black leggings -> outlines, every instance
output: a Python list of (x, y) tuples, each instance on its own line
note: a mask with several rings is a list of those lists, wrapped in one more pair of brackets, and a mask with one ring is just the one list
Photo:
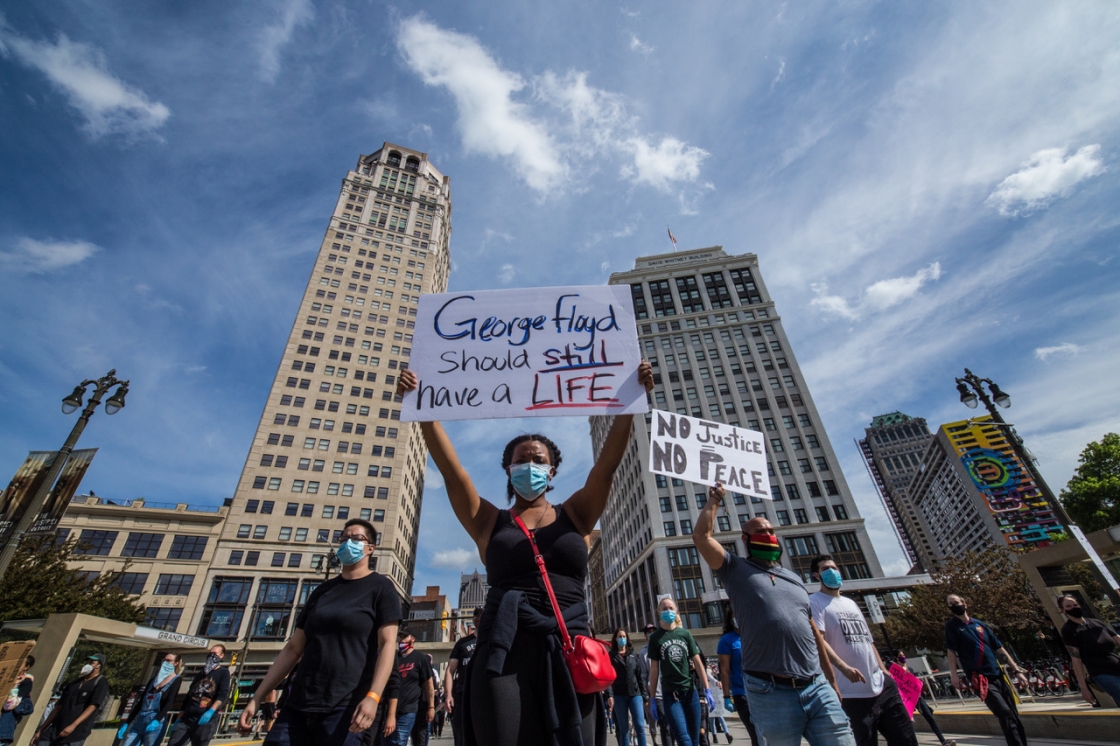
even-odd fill
[[(471, 725), (477, 746), (548, 746), (552, 736), (544, 731), (542, 708), (552, 704), (543, 702), (544, 690), (539, 662), (543, 653), (543, 641), (534, 635), (518, 633), (506, 658), (503, 673), (497, 676), (489, 675), (480, 667), (471, 669), (469, 701)], [(581, 733), (584, 746), (607, 746), (607, 730), (604, 712), (596, 694), (577, 696), (582, 717)], [(473, 660), (482, 662), (487, 656), (478, 656), (485, 644), (481, 642)]]

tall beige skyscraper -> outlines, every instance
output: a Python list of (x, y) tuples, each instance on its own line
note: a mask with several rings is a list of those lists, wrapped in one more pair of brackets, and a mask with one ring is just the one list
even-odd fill
[(397, 375), (408, 364), (419, 295), (447, 289), (451, 207), (449, 183), (423, 153), (386, 143), (346, 173), (241, 476), (191, 624), (192, 633), (216, 639), (284, 640), (298, 608), (325, 576), (335, 542), (347, 518), (369, 519), (379, 532), (375, 569), (393, 580), (406, 606), (411, 596), (427, 452), (416, 424), (399, 422), (400, 406), (394, 394)]

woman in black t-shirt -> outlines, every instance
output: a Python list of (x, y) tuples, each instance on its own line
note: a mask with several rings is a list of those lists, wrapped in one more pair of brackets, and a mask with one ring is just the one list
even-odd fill
[(358, 746), (376, 717), (381, 696), (394, 666), (396, 637), (401, 614), (400, 600), (390, 580), (368, 568), (377, 533), (370, 523), (357, 518), (346, 522), (336, 553), (343, 566), (340, 575), (321, 584), (312, 593), (296, 621), (296, 628), (240, 716), (239, 727), (246, 734), (262, 700), (300, 663), (299, 675), (290, 683), (283, 706), (265, 741), (267, 745), (314, 746)]
[[(480, 497), (439, 421), (419, 423), (430, 453), (443, 477), (451, 505), (461, 524), (475, 542), (487, 570), (490, 588), (478, 630), (478, 644), (467, 675), (466, 698), (468, 743), (483, 746), (538, 746), (543, 744), (602, 746), (606, 743), (606, 727), (601, 708), (596, 706), (598, 695), (577, 695), (559, 650), (559, 635), (550, 603), (528, 539), (514, 521), (519, 517), (534, 535), (571, 635), (588, 634), (583, 588), (587, 573), (587, 539), (606, 506), (615, 473), (628, 447), (633, 415), (616, 415), (583, 487), (560, 505), (550, 503), (546, 496), (561, 459), (559, 447), (542, 435), (523, 435), (508, 443), (500, 463), (507, 476), (507, 496), (513, 506), (507, 511)], [(397, 394), (402, 395), (417, 388), (418, 378), (410, 368), (399, 375)], [(652, 366), (643, 360), (637, 373), (640, 383), (652, 391)]]

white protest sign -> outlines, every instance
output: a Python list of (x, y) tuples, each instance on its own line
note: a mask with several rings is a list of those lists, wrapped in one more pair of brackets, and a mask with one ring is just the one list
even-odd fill
[(423, 421), (541, 416), (643, 413), (649, 410), (644, 387), (637, 380), (637, 370), (641, 360), (629, 286), (585, 286), (449, 293), (421, 296), (409, 366), (420, 381), (417, 389), (404, 397), (401, 421)]
[(651, 424), (650, 472), (706, 485), (721, 482), (729, 492), (736, 492), (754, 497), (771, 499), (764, 439), (761, 433), (717, 422), (655, 410)]

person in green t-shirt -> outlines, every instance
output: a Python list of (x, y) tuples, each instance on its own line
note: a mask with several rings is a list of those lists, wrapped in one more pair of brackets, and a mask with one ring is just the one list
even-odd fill
[(668, 719), (674, 737), (681, 746), (698, 746), (701, 724), (700, 696), (693, 684), (690, 666), (694, 668), (704, 689), (704, 694), (710, 709), (714, 706), (705, 668), (700, 657), (700, 651), (691, 633), (680, 625), (677, 607), (672, 598), (666, 597), (659, 604), (660, 628), (650, 635), (648, 649), (650, 664), (650, 692), (657, 691), (659, 675), (664, 713), (657, 713), (656, 699), (651, 699), (651, 715), (655, 720), (660, 716)]

